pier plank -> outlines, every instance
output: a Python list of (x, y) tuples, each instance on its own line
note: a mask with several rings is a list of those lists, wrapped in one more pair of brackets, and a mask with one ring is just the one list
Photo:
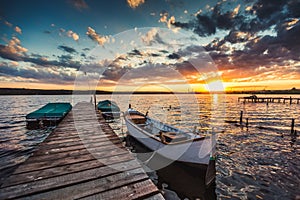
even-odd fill
[(134, 199), (138, 198), (159, 199), (164, 199), (157, 188), (152, 182), (134, 157), (124, 146), (119, 138), (105, 121), (100, 113), (95, 111), (92, 105), (87, 103), (78, 103), (68, 115), (63, 120), (59, 126), (39, 145), (34, 153), (11, 174), (1, 186), (0, 191), (0, 199), (78, 199), (82, 198), (87, 199), (93, 198), (116, 199)]
[(122, 188), (117, 188), (113, 190), (108, 190), (108, 191), (93, 195), (87, 197), (81, 198), (79, 199), (85, 200), (104, 199), (120, 199), (124, 200), (129, 199), (133, 199), (142, 198), (143, 196), (147, 197), (149, 194), (153, 196), (154, 195), (158, 193), (155, 186), (154, 185), (148, 186), (152, 182), (149, 180), (144, 180), (146, 181), (139, 182), (121, 187)]
[(110, 165), (131, 160), (132, 158), (130, 155), (126, 154), (121, 154), (123, 155), (119, 155), (105, 158), (101, 159), (101, 162), (97, 160), (93, 159), (82, 162), (66, 164), (66, 165), (51, 168), (41, 169), (20, 174), (14, 174), (8, 178), (4, 184), (2, 185), (5, 187), (19, 184), (38, 180), (62, 175), (85, 170), (104, 166), (105, 165)]
[[(145, 173), (140, 169), (135, 169), (130, 171), (118, 173), (105, 178), (93, 180), (86, 182), (85, 182), (67, 187), (57, 189), (55, 192), (46, 192), (37, 194), (30, 197), (31, 200), (50, 199), (77, 199), (102, 192), (108, 190), (112, 188), (118, 187), (134, 182), (142, 180), (145, 180), (147, 177)], [(69, 194), (72, 194), (72, 197), (69, 196)]]

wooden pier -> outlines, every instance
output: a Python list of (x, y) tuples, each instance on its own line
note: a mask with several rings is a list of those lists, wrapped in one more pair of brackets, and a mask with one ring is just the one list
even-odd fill
[(134, 157), (123, 145), (119, 138), (105, 121), (100, 114), (95, 112), (94, 107), (88, 103), (79, 103), (73, 109), (47, 138), (47, 139), (38, 146), (36, 151), (9, 176), (2, 184), (0, 190), (0, 199), (97, 199), (164, 199), (157, 188), (152, 182)]
[(246, 103), (246, 102), (257, 103), (288, 103), (290, 104), (295, 103), (299, 104), (300, 100), (300, 98), (284, 97), (257, 97), (251, 96), (249, 97), (238, 97), (238, 102), (242, 101)]

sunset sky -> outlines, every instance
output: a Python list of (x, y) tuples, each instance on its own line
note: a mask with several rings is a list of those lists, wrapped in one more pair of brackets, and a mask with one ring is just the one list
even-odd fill
[(51, 89), (91, 89), (129, 91), (142, 90), (182, 91), (223, 90), (265, 90), (300, 88), (300, 0), (206, 0), (114, 0), (107, 1), (85, 0), (54, 0), (50, 1), (32, 0), (23, 1), (17, 0), (0, 0), (0, 87)]

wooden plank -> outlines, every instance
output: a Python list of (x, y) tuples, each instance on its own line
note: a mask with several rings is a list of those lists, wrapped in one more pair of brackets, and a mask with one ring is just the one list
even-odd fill
[(32, 162), (25, 163), (17, 168), (14, 173), (14, 174), (27, 172), (31, 171), (35, 171), (39, 169), (43, 169), (50, 168), (57, 166), (60, 166), (72, 163), (82, 162), (83, 161), (90, 160), (93, 158), (99, 158), (100, 161), (102, 159), (100, 158), (105, 158), (106, 156), (119, 155), (126, 153), (129, 153), (122, 149), (118, 149), (114, 148), (115, 149), (109, 150), (110, 154), (107, 153), (107, 151), (103, 152), (98, 152), (91, 154), (87, 154), (76, 157), (71, 157), (67, 159), (59, 160), (55, 160), (55, 162), (51, 162), (47, 161), (38, 162), (30, 163)]
[(33, 195), (29, 196), (30, 200), (51, 199), (62, 199), (67, 200), (76, 199), (84, 197), (102, 192), (111, 189), (125, 185), (133, 182), (142, 181), (148, 178), (148, 177), (141, 168), (130, 170), (131, 171), (122, 172), (106, 177), (98, 179), (85, 182), (67, 187), (61, 188), (48, 192), (40, 193)]
[(158, 193), (159, 191), (151, 181), (152, 180), (146, 180), (139, 182), (111, 190), (110, 190), (97, 194), (86, 197), (80, 199), (86, 200), (99, 199), (113, 199), (111, 200), (118, 199), (127, 200), (140, 198), (145, 197), (145, 198), (149, 195), (153, 195)]
[(14, 174), (8, 178), (2, 186), (5, 187), (15, 185), (22, 183), (39, 180), (72, 173), (85, 170), (104, 166), (105, 165), (110, 165), (123, 162), (132, 160), (134, 158), (129, 154), (120, 154), (122, 155), (113, 156), (101, 159), (101, 163), (99, 160), (93, 159), (82, 162), (75, 163), (71, 163), (61, 166), (50, 168), (44, 169), (40, 169), (36, 171), (32, 171), (20, 174)]
[(95, 139), (97, 138), (101, 139), (102, 138), (119, 138), (115, 135), (108, 135), (110, 136), (104, 135), (94, 135), (96, 134), (90, 135), (80, 135), (80, 136), (77, 134), (75, 135), (74, 133), (74, 135), (60, 136), (57, 135), (47, 138), (48, 139), (44, 141), (43, 144), (48, 142), (49, 141), (62, 141), (62, 137), (61, 139), (62, 136), (64, 140), (74, 139), (78, 139), (80, 137), (80, 139), (91, 138)]
[[(47, 145), (56, 144), (66, 143), (70, 142), (74, 142), (74, 139), (76, 139), (78, 141), (87, 141), (87, 142), (96, 140), (99, 141), (109, 141), (108, 137), (107, 137), (104, 135), (100, 135), (86, 136), (82, 135), (84, 136), (78, 136), (74, 138), (72, 137), (73, 138), (64, 138), (60, 140), (58, 138), (55, 140), (51, 140), (53, 139), (44, 142), (43, 145), (43, 146)], [(118, 137), (113, 137), (116, 138)]]
[(67, 159), (70, 157), (79, 157), (77, 156), (93, 153), (109, 151), (112, 149), (118, 148), (122, 148), (122, 144), (114, 145), (111, 144), (113, 143), (105, 143), (105, 145), (102, 144), (104, 143), (99, 143), (101, 144), (96, 144), (100, 146), (98, 146), (92, 147), (87, 149), (87, 148), (72, 150), (74, 151), (66, 151), (58, 153), (46, 153), (42, 155), (41, 154), (38, 156), (36, 155), (29, 158), (27, 162), (23, 163), (26, 164), (30, 162), (30, 163), (34, 163), (39, 162), (46, 161), (48, 162), (52, 160), (63, 159)]
[(93, 180), (102, 177), (112, 174), (114, 174), (120, 171), (115, 169), (124, 169), (126, 170), (135, 169), (139, 167), (138, 161), (132, 160), (131, 161), (115, 164), (109, 166), (105, 166), (100, 168), (91, 169), (83, 171), (73, 173), (51, 178), (39, 180), (32, 182), (22, 184), (6, 187), (0, 189), (0, 199), (9, 199), (23, 196), (32, 194), (43, 191), (52, 190), (60, 187), (64, 187), (73, 184), (89, 180)]
[[(80, 140), (76, 140), (74, 141), (63, 143), (59, 143), (55, 144), (57, 143), (46, 145), (40, 145), (38, 146), (38, 150), (44, 149), (61, 148), (69, 146), (80, 145), (87, 144), (87, 142), (85, 141), (84, 140), (82, 141)], [(115, 137), (108, 141), (115, 141), (119, 140), (121, 142), (119, 138)], [(94, 140), (90, 140), (88, 144), (96, 143), (99, 141)], [(83, 142), (83, 141), (84, 141), (84, 144)]]
[[(52, 148), (42, 149), (44, 150), (43, 152), (41, 148), (40, 151), (38, 151), (34, 152), (34, 156), (40, 156), (40, 155), (56, 153), (65, 152), (75, 150), (90, 148), (92, 148), (103, 145), (104, 144), (100, 143), (95, 142), (95, 143), (88, 144), (82, 145), (84, 144), (68, 146), (59, 148)], [(121, 141), (115, 140), (117, 141), (112, 141), (112, 144), (117, 145), (122, 144)]]

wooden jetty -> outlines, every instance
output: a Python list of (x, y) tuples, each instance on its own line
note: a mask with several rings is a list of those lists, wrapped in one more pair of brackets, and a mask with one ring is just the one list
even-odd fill
[(79, 103), (73, 109), (64, 119), (54, 131), (38, 146), (36, 151), (23, 163), (4, 181), (0, 187), (0, 199), (103, 199), (164, 199), (157, 188), (152, 182), (134, 157), (123, 145), (119, 138), (105, 121), (100, 113), (96, 113), (93, 106), (88, 103)]
[(242, 101), (246, 103), (246, 102), (257, 103), (288, 103), (290, 104), (295, 103), (299, 104), (300, 100), (300, 98), (284, 97), (262, 97), (250, 96), (248, 97), (238, 97), (238, 102)]

